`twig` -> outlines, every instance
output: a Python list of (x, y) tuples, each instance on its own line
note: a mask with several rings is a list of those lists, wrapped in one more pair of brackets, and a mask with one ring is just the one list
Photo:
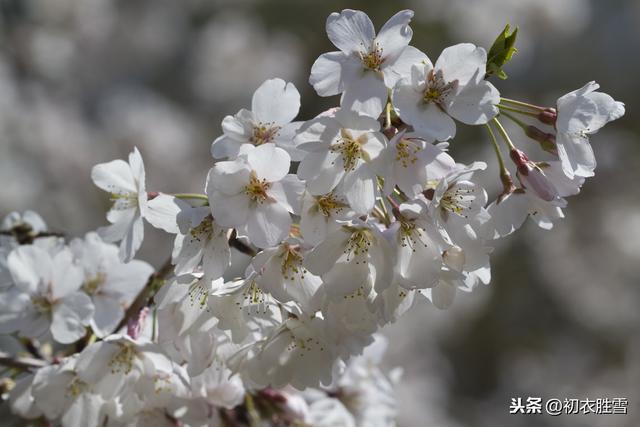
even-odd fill
[(228, 238), (230, 246), (236, 249), (240, 252), (249, 256), (254, 257), (257, 253), (257, 251), (237, 238), (237, 233), (234, 228)]
[(144, 287), (126, 311), (124, 317), (118, 325), (116, 331), (121, 329), (127, 326), (129, 320), (137, 316), (140, 310), (147, 306), (160, 287), (157, 283), (158, 281), (163, 280), (173, 272), (173, 265), (170, 257), (158, 270), (158, 271), (151, 275)]

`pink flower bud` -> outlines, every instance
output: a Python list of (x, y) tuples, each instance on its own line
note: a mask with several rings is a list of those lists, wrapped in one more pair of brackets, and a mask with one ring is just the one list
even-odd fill
[(127, 335), (135, 340), (138, 339), (144, 327), (144, 324), (149, 312), (149, 308), (144, 306), (139, 312), (137, 316), (130, 319), (127, 325)]
[(550, 125), (555, 125), (557, 118), (557, 112), (555, 108), (546, 108), (538, 114), (538, 120), (543, 123)]
[(559, 197), (556, 189), (543, 172), (535, 163), (529, 160), (525, 153), (517, 149), (512, 149), (510, 155), (517, 168), (517, 176), (524, 188), (534, 192), (537, 196), (546, 201), (551, 201)]

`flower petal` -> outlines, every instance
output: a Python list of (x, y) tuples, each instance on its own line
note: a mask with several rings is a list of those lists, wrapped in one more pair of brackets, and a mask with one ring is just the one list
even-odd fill
[(255, 92), (252, 99), (252, 111), (257, 122), (265, 123), (272, 123), (281, 126), (291, 122), (298, 114), (300, 107), (300, 95), (297, 89), (292, 83), (288, 83), (280, 78), (266, 80)]
[(259, 179), (263, 179), (269, 182), (275, 182), (280, 180), (288, 174), (291, 161), (289, 154), (284, 150), (275, 146), (274, 144), (265, 144), (250, 150), (246, 160), (253, 171), (254, 171)]
[(375, 29), (370, 19), (364, 12), (350, 9), (346, 9), (339, 13), (333, 13), (328, 16), (326, 23), (326, 30), (328, 37), (335, 46), (345, 53), (348, 54), (362, 50), (368, 51), (375, 36)]
[(449, 82), (457, 80), (460, 87), (473, 82), (478, 82), (483, 79), (486, 73), (486, 69), (487, 55), (485, 49), (469, 43), (462, 43), (445, 48), (436, 62), (434, 68), (443, 72), (444, 79)]
[(452, 98), (452, 102), (447, 106), (447, 112), (456, 119), (466, 124), (473, 125), (485, 124), (498, 114), (498, 110), (497, 105), (500, 101), (500, 94), (496, 88), (489, 82), (482, 80), (479, 84), (472, 83), (464, 87), (456, 96)]
[(375, 39), (382, 51), (382, 55), (386, 62), (394, 62), (408, 45), (412, 38), (413, 32), (409, 24), (415, 13), (410, 10), (402, 10), (397, 13), (386, 22)]
[(379, 73), (372, 71), (364, 71), (359, 77), (345, 82), (343, 95), (341, 101), (341, 108), (348, 110), (360, 112), (360, 114), (375, 118), (379, 117), (386, 105), (388, 94), (388, 90), (382, 77)]
[(254, 210), (253, 208), (250, 212), (247, 219), (247, 230), (248, 236), (252, 243), (261, 248), (265, 248), (273, 246), (286, 238), (289, 233), (291, 224), (291, 218), (287, 209), (278, 203), (259, 203)]
[(120, 159), (116, 159), (109, 162), (96, 165), (92, 168), (91, 177), (95, 185), (107, 192), (114, 193), (126, 192), (127, 193), (137, 193), (137, 188), (131, 168), (128, 163)]
[(81, 292), (76, 292), (68, 295), (53, 307), (52, 314), (51, 332), (54, 339), (59, 343), (68, 344), (76, 341), (85, 335), (85, 325), (88, 325), (93, 314), (94, 308), (92, 301), (87, 295)]

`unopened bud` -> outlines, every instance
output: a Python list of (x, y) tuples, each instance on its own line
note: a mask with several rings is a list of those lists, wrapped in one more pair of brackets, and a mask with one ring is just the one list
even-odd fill
[(525, 131), (526, 135), (530, 138), (538, 142), (543, 150), (553, 154), (557, 154), (557, 151), (555, 139), (555, 134), (545, 132), (541, 130), (534, 126), (528, 126)]
[(127, 325), (127, 335), (135, 340), (138, 339), (144, 327), (145, 321), (148, 315), (149, 311), (149, 307), (145, 307), (141, 309), (136, 317), (130, 319)]
[(516, 149), (512, 149), (510, 152), (510, 156), (517, 168), (519, 173), (524, 175), (528, 175), (529, 171), (531, 170), (530, 161), (524, 152), (520, 150)]
[(550, 125), (555, 125), (557, 118), (557, 112), (555, 108), (546, 108), (538, 114), (538, 120), (543, 123)]

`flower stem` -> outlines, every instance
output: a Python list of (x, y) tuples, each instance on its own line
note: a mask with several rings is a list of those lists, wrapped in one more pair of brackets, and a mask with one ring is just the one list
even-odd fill
[(519, 126), (522, 130), (526, 132), (526, 131), (529, 126), (529, 125), (525, 123), (513, 115), (507, 112), (504, 111), (500, 114), (508, 118)]
[(511, 175), (505, 165), (504, 159), (501, 152), (497, 139), (494, 133), (489, 124), (485, 124), (491, 138), (491, 141), (493, 146), (499, 163), (500, 173), (500, 179), (503, 185), (503, 191), (498, 199), (500, 200), (508, 194), (512, 193), (515, 189)]
[(500, 150), (498, 142), (496, 138), (495, 134), (488, 123), (485, 125), (487, 129), (490, 136), (493, 147), (498, 161), (501, 172), (502, 174), (502, 171), (506, 170), (504, 159)]
[(505, 129), (499, 121), (497, 117), (492, 119), (493, 122), (497, 128), (501, 136), (509, 148), (509, 149), (513, 150), (516, 149), (515, 145), (514, 145)]
[(507, 98), (501, 98), (501, 102), (502, 102), (521, 107), (523, 107), (541, 111), (546, 109), (543, 107), (528, 103), (511, 99)]
[(208, 201), (208, 197), (207, 196), (203, 194), (193, 193), (179, 193), (177, 194), (173, 194), (174, 197), (181, 199), (193, 199), (204, 200)]
[(504, 110), (528, 116), (537, 118), (539, 113), (528, 111), (527, 111), (501, 104), (497, 105), (500, 110)]

